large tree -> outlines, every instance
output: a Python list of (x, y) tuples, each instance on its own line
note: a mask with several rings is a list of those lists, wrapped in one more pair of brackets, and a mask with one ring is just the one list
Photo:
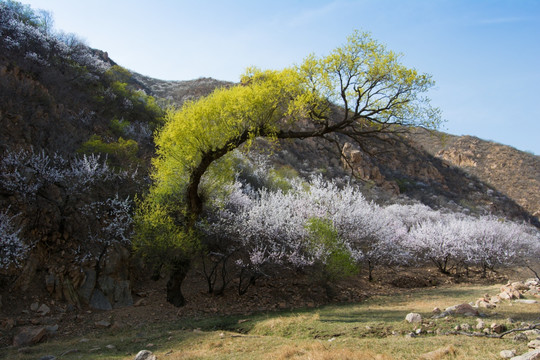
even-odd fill
[(361, 144), (362, 137), (380, 136), (389, 132), (399, 132), (411, 126), (437, 127), (440, 122), (439, 110), (431, 107), (427, 98), (421, 96), (434, 85), (431, 76), (406, 67), (400, 63), (400, 56), (377, 42), (367, 33), (355, 32), (345, 44), (324, 57), (310, 55), (299, 65), (281, 70), (248, 69), (236, 86), (218, 89), (205, 98), (184, 104), (183, 108), (168, 113), (166, 124), (156, 137), (157, 156), (154, 160), (153, 186), (140, 208), (138, 219), (139, 235), (135, 243), (143, 252), (156, 254), (156, 248), (173, 266), (168, 288), (168, 300), (179, 307), (185, 302), (179, 289), (189, 267), (190, 253), (197, 245), (194, 224), (198, 221), (203, 209), (203, 201), (200, 190), (201, 180), (214, 163), (232, 150), (259, 137), (281, 139), (319, 137), (334, 141), (337, 133), (346, 136)]

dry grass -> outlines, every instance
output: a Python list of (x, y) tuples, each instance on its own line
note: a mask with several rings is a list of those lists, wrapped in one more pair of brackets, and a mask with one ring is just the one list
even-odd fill
[[(145, 348), (151, 350), (161, 359), (173, 360), (226, 359), (311, 359), (315, 360), (350, 359), (448, 360), (455, 359), (498, 359), (500, 350), (515, 349), (519, 352), (526, 352), (526, 343), (514, 342), (511, 336), (500, 339), (447, 335), (442, 335), (460, 324), (467, 323), (474, 327), (477, 318), (450, 317), (446, 319), (430, 319), (432, 309), (436, 306), (440, 308), (474, 300), (486, 293), (495, 294), (498, 286), (453, 286), (412, 291), (408, 293), (374, 297), (359, 303), (277, 313), (262, 314), (246, 317), (229, 318), (216, 316), (202, 319), (185, 319), (172, 323), (153, 325), (143, 329), (126, 329), (119, 331), (106, 331), (90, 338), (90, 342), (82, 343), (77, 339), (58, 341), (50, 341), (20, 352), (15, 349), (7, 349), (0, 357), (23, 360), (38, 359), (42, 356), (52, 354), (57, 356), (71, 348), (79, 351), (59, 357), (63, 360), (80, 359), (107, 359), (132, 360), (138, 351)], [(540, 317), (540, 306), (506, 302), (501, 304), (495, 310), (485, 310), (487, 316), (484, 320), (488, 326), (493, 322), (506, 323), (508, 327), (518, 326), (520, 322), (538, 322)], [(424, 316), (421, 335), (413, 338), (404, 336), (421, 326), (407, 323), (404, 319), (406, 314), (411, 311), (418, 312)], [(506, 319), (510, 317), (517, 321), (513, 325)], [(115, 349), (108, 349), (107, 344), (113, 344)], [(142, 330), (145, 334), (142, 340), (139, 334)]]

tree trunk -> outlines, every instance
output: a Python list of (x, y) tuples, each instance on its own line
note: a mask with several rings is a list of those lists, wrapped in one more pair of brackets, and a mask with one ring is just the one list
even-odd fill
[(187, 258), (177, 259), (172, 262), (172, 267), (170, 277), (167, 283), (167, 301), (177, 307), (185, 306), (185, 299), (182, 293), (181, 289), (182, 283), (186, 276), (189, 270), (190, 262)]

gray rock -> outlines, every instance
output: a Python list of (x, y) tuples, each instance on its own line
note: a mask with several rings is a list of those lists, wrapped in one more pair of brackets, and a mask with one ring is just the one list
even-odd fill
[(422, 317), (420, 314), (416, 313), (409, 313), (408, 315), (407, 313), (405, 320), (410, 323), (421, 323), (422, 321)]
[(522, 299), (518, 299), (513, 301), (516, 303), (529, 304), (536, 304), (539, 302), (536, 300)]
[(485, 322), (481, 319), (477, 319), (477, 322), (476, 329), (481, 330), (485, 328)]
[(90, 303), (91, 296), (96, 284), (96, 273), (94, 269), (85, 269), (84, 272), (85, 276), (85, 280), (81, 286), (77, 291), (80, 299), (86, 304)]
[(531, 351), (516, 357), (511, 358), (511, 360), (540, 360), (540, 349), (536, 349), (536, 350)]
[(453, 314), (457, 315), (468, 316), (478, 316), (479, 314), (477, 309), (473, 308), (470, 304), (465, 303), (463, 304), (457, 305), (453, 311)]
[(134, 360), (157, 360), (157, 358), (151, 351), (147, 350), (141, 350), (136, 356)]
[(117, 281), (115, 285), (114, 292), (114, 308), (129, 306), (133, 306), (133, 299), (131, 293), (130, 282), (126, 280), (127, 281)]
[(110, 302), (107, 298), (103, 293), (103, 292), (98, 289), (95, 289), (92, 294), (89, 305), (91, 307), (98, 310), (112, 310), (112, 306)]
[(55, 288), (55, 275), (53, 274), (48, 274), (46, 275), (45, 276), (45, 282), (47, 290), (51, 296), (54, 292)]
[(19, 333), (14, 336), (13, 341), (13, 346), (17, 347), (34, 345), (45, 339), (47, 332), (45, 327), (23, 327), (19, 332)]
[(517, 355), (515, 350), (504, 350), (500, 352), (500, 357), (504, 359), (509, 359)]
[(536, 339), (531, 341), (527, 344), (529, 348), (536, 349), (540, 349), (540, 340)]
[(105, 296), (109, 299), (111, 303), (113, 302), (115, 287), (115, 281), (112, 277), (104, 275), (98, 278), (98, 282), (100, 290), (102, 291)]
[(50, 313), (51, 310), (46, 304), (42, 304), (37, 310), (42, 316), (45, 316)]
[(45, 329), (46, 327), (47, 334), (52, 335), (56, 334), (59, 328), (59, 326), (60, 325), (56, 324), (51, 326), (46, 326)]
[(112, 325), (111, 324), (109, 321), (105, 320), (101, 320), (96, 322), (95, 321), (95, 326), (99, 328), (108, 328)]
[(514, 341), (519, 342), (525, 342), (529, 340), (527, 336), (523, 333), (517, 333), (513, 338)]
[(39, 307), (39, 303), (37, 302), (35, 302), (31, 304), (30, 309), (30, 310), (35, 312), (37, 311)]

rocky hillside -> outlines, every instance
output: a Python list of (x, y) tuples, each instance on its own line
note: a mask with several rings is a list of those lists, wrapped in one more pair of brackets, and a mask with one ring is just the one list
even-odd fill
[(54, 33), (41, 25), (39, 14), (16, 2), (0, 2), (0, 9), (0, 194), (0, 234), (3, 245), (0, 249), (0, 288), (3, 292), (14, 288), (25, 291), (32, 287), (46, 289), (53, 298), (79, 305), (93, 302), (97, 307), (106, 308), (128, 304), (131, 300), (129, 260), (131, 255), (126, 246), (131, 230), (130, 214), (134, 195), (143, 191), (148, 186), (147, 175), (148, 163), (153, 153), (152, 130), (159, 126), (163, 112), (154, 99), (146, 94), (130, 73), (115, 64), (104, 52), (90, 48), (74, 36)]
[(455, 136), (439, 133), (434, 135), (424, 131), (416, 131), (411, 137), (432, 155), (454, 166), (479, 179), (513, 200), (536, 218), (540, 217), (540, 156), (520, 151), (515, 148), (470, 136)]

